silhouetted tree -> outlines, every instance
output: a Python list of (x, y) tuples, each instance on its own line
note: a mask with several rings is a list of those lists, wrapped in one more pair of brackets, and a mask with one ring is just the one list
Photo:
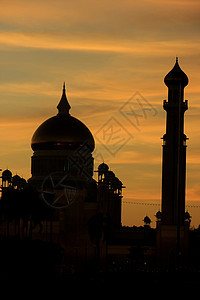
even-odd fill
[(0, 203), (0, 207), (1, 223), (4, 219), (7, 223), (7, 235), (9, 238), (10, 232), (10, 225), (11, 221), (14, 221), (15, 227), (15, 236), (18, 236), (20, 239), (20, 219), (22, 222), (22, 233), (24, 237), (32, 238), (32, 230), (39, 226), (39, 232), (41, 232), (43, 228), (42, 227), (42, 221), (48, 221), (46, 220), (52, 221), (51, 214), (52, 216), (52, 211), (50, 207), (47, 206), (41, 198), (37, 190), (30, 185), (26, 184), (23, 188), (17, 189), (13, 187), (8, 188), (3, 191)]
[[(21, 193), (17, 190), (16, 190), (11, 187), (6, 189), (5, 189), (2, 194), (1, 203), (1, 213), (4, 217), (7, 223), (7, 236), (11, 235), (10, 234), (10, 222), (13, 221), (15, 222), (15, 235), (19, 234), (20, 214), (20, 201)], [(18, 228), (18, 232), (17, 230)]]

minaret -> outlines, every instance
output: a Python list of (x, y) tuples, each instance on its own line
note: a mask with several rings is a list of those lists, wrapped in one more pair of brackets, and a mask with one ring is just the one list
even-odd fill
[(163, 158), (162, 181), (162, 224), (179, 225), (184, 225), (185, 203), (185, 185), (186, 163), (186, 141), (187, 137), (184, 133), (184, 114), (188, 107), (187, 99), (184, 102), (184, 89), (188, 82), (188, 78), (184, 72), (181, 69), (178, 63), (178, 58), (176, 58), (176, 62), (172, 70), (165, 76), (164, 81), (168, 89), (168, 101), (164, 100), (163, 107), (167, 113), (166, 128), (166, 133), (163, 137)]
[(184, 89), (188, 82), (188, 78), (184, 72), (181, 69), (178, 63), (178, 58), (176, 58), (176, 63), (170, 72), (165, 76), (164, 81), (168, 89), (168, 101), (164, 100), (163, 107), (167, 113), (166, 124), (166, 132), (163, 137), (163, 154), (162, 177), (162, 205), (161, 222), (157, 222), (157, 254), (158, 264), (163, 267), (169, 268), (173, 267), (175, 261), (176, 267), (187, 264), (189, 240), (189, 227), (185, 220), (185, 199), (186, 155), (186, 142), (187, 138), (184, 132), (184, 114), (188, 107), (187, 99), (184, 102)]

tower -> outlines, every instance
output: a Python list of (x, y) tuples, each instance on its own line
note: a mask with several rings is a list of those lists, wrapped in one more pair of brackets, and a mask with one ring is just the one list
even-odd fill
[(177, 57), (175, 65), (171, 71), (165, 76), (164, 81), (168, 89), (168, 101), (164, 100), (163, 107), (167, 113), (166, 128), (166, 132), (163, 137), (163, 158), (162, 181), (162, 223), (165, 224), (178, 225), (176, 224), (184, 225), (185, 205), (185, 185), (186, 163), (186, 142), (187, 138), (184, 132), (184, 114), (188, 107), (187, 99), (184, 102), (184, 88), (188, 83), (188, 79), (186, 75), (179, 66)]
[(164, 78), (164, 82), (168, 88), (168, 101), (164, 100), (163, 107), (167, 114), (166, 123), (166, 132), (163, 136), (163, 153), (162, 176), (162, 216), (157, 228), (158, 254), (160, 262), (165, 265), (169, 265), (173, 259), (179, 264), (180, 261), (185, 262), (187, 254), (188, 242), (188, 227), (185, 223), (185, 201), (186, 155), (186, 142), (187, 138), (184, 132), (184, 114), (188, 107), (188, 103), (186, 99), (184, 102), (184, 89), (188, 82), (188, 77), (181, 69), (178, 63), (178, 58), (176, 58), (176, 62), (173, 68)]

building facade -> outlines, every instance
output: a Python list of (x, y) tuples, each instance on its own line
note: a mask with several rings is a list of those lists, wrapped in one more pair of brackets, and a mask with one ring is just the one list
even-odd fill
[(47, 120), (38, 127), (33, 135), (31, 145), (33, 151), (33, 155), (31, 159), (31, 170), (32, 176), (28, 182), (39, 191), (40, 196), (44, 203), (52, 209), (53, 217), (52, 241), (60, 243), (65, 250), (66, 256), (71, 262), (75, 262), (79, 261), (79, 265), (83, 265), (85, 261), (94, 260), (104, 261), (106, 253), (106, 234), (110, 233), (119, 229), (121, 225), (121, 207), (122, 191), (123, 185), (106, 164), (101, 164), (98, 169), (98, 181), (94, 180), (93, 176), (94, 168), (92, 153), (95, 147), (94, 139), (89, 129), (81, 121), (70, 115), (70, 106), (66, 96), (65, 84), (64, 83), (61, 99), (57, 107), (59, 113)]

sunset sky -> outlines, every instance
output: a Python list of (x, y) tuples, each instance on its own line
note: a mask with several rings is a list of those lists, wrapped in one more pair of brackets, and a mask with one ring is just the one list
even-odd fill
[[(94, 152), (95, 168), (104, 160), (125, 186), (122, 210), (122, 220), (124, 225), (143, 225), (143, 218), (148, 215), (155, 226), (155, 213), (160, 209), (162, 160), (162, 136), (165, 132), (166, 116), (162, 106), (163, 100), (167, 98), (167, 88), (163, 81), (164, 77), (173, 67), (177, 55), (179, 59), (179, 65), (189, 78), (189, 84), (185, 89), (185, 97), (189, 102), (189, 108), (185, 115), (185, 132), (188, 137), (187, 164), (186, 209), (192, 214), (192, 225), (196, 226), (200, 225), (200, 0), (169, 0), (165, 1), (151, 0), (100, 0), (0, 0), (0, 169), (8, 168), (26, 179), (30, 177), (30, 166), (32, 151), (30, 145), (31, 138), (35, 130), (43, 121), (58, 113), (56, 108), (61, 96), (63, 83), (65, 80), (72, 115), (86, 124), (93, 134), (96, 142), (96, 147)], [(111, 137), (110, 130), (114, 130)]]

